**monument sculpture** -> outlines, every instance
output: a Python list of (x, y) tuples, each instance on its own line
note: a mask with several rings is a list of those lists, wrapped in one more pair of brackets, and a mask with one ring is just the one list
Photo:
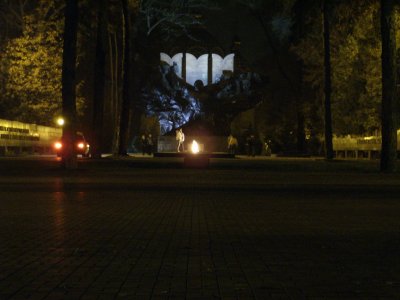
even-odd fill
[(143, 90), (142, 97), (146, 104), (146, 110), (149, 115), (157, 116), (160, 124), (160, 135), (169, 134), (173, 135), (176, 129), (181, 128), (189, 135), (213, 135), (228, 136), (230, 132), (230, 124), (235, 117), (242, 112), (252, 108), (262, 101), (266, 86), (267, 80), (244, 66), (242, 58), (237, 48), (240, 43), (236, 41), (228, 53), (224, 53), (221, 47), (217, 46), (215, 41), (207, 32), (200, 28), (196, 28), (191, 33), (194, 39), (175, 42), (172, 47), (161, 52), (159, 72), (155, 75), (154, 80)]

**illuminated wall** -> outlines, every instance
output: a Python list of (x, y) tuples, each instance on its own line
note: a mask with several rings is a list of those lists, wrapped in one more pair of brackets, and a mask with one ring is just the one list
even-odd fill
[(203, 83), (203, 85), (207, 85), (208, 81), (208, 54), (201, 55), (198, 59), (193, 55), (187, 52), (186, 57), (186, 82), (192, 85), (198, 80), (201, 80)]
[(223, 58), (220, 55), (216, 54), (212, 54), (213, 61), (212, 68), (212, 74), (213, 78), (212, 82), (214, 83), (218, 81), (222, 75), (224, 70), (234, 71), (234, 54), (230, 54)]
[[(204, 85), (208, 85), (208, 69), (209, 67), (208, 54), (204, 54), (197, 58), (193, 55), (189, 53), (186, 53), (186, 82), (192, 85), (198, 80), (202, 81)], [(212, 70), (211, 74), (212, 78), (211, 82), (214, 83), (218, 82), (222, 75), (224, 71), (228, 70), (234, 72), (234, 54), (230, 54), (223, 58), (217, 54), (212, 54), (212, 61), (211, 59)], [(175, 73), (182, 79), (182, 70), (184, 62), (183, 53), (176, 54), (171, 58), (168, 54), (164, 53), (160, 53), (160, 60), (167, 63), (175, 68)]]
[(169, 64), (167, 65), (173, 66), (174, 64), (175, 73), (181, 76), (182, 72), (182, 60), (183, 54), (181, 53), (179, 53), (173, 56), (172, 58), (167, 55), (168, 54), (162, 53), (160, 55), (160, 60), (165, 62)]

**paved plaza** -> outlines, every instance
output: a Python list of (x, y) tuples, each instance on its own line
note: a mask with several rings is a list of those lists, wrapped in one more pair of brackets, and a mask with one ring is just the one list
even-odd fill
[(378, 174), (376, 162), (328, 162), (312, 159), (297, 160), (251, 159), (244, 158), (212, 161), (208, 169), (185, 169), (179, 160), (134, 157), (118, 160), (105, 159), (101, 162), (81, 160), (78, 171), (59, 171), (57, 158), (0, 158), (0, 299), (256, 299), (400, 299), (400, 174)]

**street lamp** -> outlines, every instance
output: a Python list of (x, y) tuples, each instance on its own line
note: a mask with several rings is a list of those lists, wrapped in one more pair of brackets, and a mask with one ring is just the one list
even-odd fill
[(56, 122), (58, 122), (56, 123), (60, 126), (63, 126), (65, 122), (64, 118), (60, 117), (59, 117)]

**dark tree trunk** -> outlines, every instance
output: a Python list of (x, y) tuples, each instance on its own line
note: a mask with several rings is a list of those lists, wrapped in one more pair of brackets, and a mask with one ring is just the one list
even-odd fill
[(122, 4), (124, 23), (124, 50), (123, 73), (123, 82), (122, 99), (121, 112), (119, 133), (119, 144), (118, 155), (123, 156), (127, 155), (127, 145), (129, 124), (130, 110), (130, 70), (130, 20), (128, 2), (127, 0), (121, 0)]
[(397, 82), (396, 63), (396, 58), (395, 5), (395, 0), (381, 0), (381, 25), (382, 47), (382, 144), (380, 166), (381, 171), (386, 172), (393, 172), (396, 170), (397, 150), (397, 126), (396, 122), (397, 114), (396, 87)]
[(275, 61), (277, 65), (279, 71), (288, 84), (294, 98), (295, 102), (296, 116), (297, 120), (296, 133), (296, 140), (297, 138), (296, 146), (298, 153), (305, 153), (305, 120), (303, 103), (302, 92), (301, 88), (297, 88), (287, 72), (285, 70), (280, 58), (281, 55), (279, 50), (276, 46), (269, 28), (269, 26), (265, 19), (262, 15), (255, 11), (252, 12), (257, 18), (259, 23), (262, 27), (271, 49), (274, 55)]
[[(307, 149), (306, 148), (305, 118), (304, 105), (305, 100), (304, 93), (304, 86), (303, 73), (304, 66), (303, 62), (300, 60), (297, 62), (299, 70), (298, 83), (298, 88), (295, 95), (296, 99), (297, 126), (297, 151), (300, 153), (306, 153)], [(297, 0), (293, 8), (295, 25), (293, 31), (294, 38), (293, 42), (298, 43), (304, 36), (305, 32), (304, 28), (306, 20), (305, 21), (306, 4), (304, 0)]]
[(63, 143), (62, 160), (62, 166), (66, 169), (77, 169), (77, 160), (75, 151), (76, 129), (76, 65), (76, 50), (77, 38), (78, 16), (78, 0), (66, 0), (64, 37), (63, 52), (62, 79), (62, 110), (65, 121), (62, 139)]
[[(143, 107), (143, 103), (141, 103), (141, 99), (140, 78), (137, 78), (141, 75), (135, 71), (132, 75), (131, 95), (132, 101), (131, 108), (131, 118), (129, 130), (129, 133), (134, 136), (140, 136), (141, 121), (141, 117), (145, 112)], [(131, 67), (133, 70), (137, 70), (137, 65), (135, 60), (134, 60)], [(134, 48), (130, 51), (133, 52)], [(134, 55), (131, 56), (135, 57)]]
[(136, 71), (139, 69), (140, 52), (138, 47), (140, 38), (138, 34), (138, 29), (140, 25), (140, 20), (136, 14), (134, 15), (131, 14), (131, 31), (130, 35), (131, 39), (131, 48), (130, 50), (132, 59), (130, 68), (136, 72), (131, 72), (131, 79), (132, 81), (130, 94), (131, 96), (131, 118), (129, 130), (130, 135), (136, 136), (140, 136), (141, 121), (141, 117), (144, 112), (143, 104), (141, 101), (141, 86), (143, 85), (140, 72)]
[(119, 55), (119, 51), (117, 34), (115, 31), (112, 36), (109, 37), (110, 47), (110, 65), (111, 87), (111, 109), (110, 111), (112, 116), (111, 120), (112, 120), (113, 133), (112, 138), (112, 153), (114, 156), (118, 155), (119, 140), (120, 116), (120, 105), (121, 107), (120, 98), (119, 88), (120, 84), (119, 82), (120, 74), (120, 70)]
[(323, 19), (323, 29), (324, 51), (324, 94), (324, 98), (325, 134), (325, 157), (329, 160), (333, 159), (334, 155), (333, 151), (332, 132), (332, 124), (331, 101), (331, 67), (330, 44), (330, 26), (329, 21), (330, 9), (330, 0), (323, 0), (323, 7), (322, 11)]
[[(302, 103), (298, 103), (297, 106), (297, 140), (297, 151), (300, 153), (305, 154), (306, 152), (306, 141), (305, 124), (305, 120), (304, 111)], [(303, 98), (299, 98), (301, 102), (301, 100)]]
[(103, 133), (104, 100), (105, 96), (105, 76), (107, 37), (107, 31), (108, 19), (107, 15), (108, 7), (108, 0), (98, 0), (97, 36), (96, 45), (95, 71), (94, 88), (93, 114), (92, 131), (93, 135), (92, 146), (92, 158), (101, 158), (101, 149)]

